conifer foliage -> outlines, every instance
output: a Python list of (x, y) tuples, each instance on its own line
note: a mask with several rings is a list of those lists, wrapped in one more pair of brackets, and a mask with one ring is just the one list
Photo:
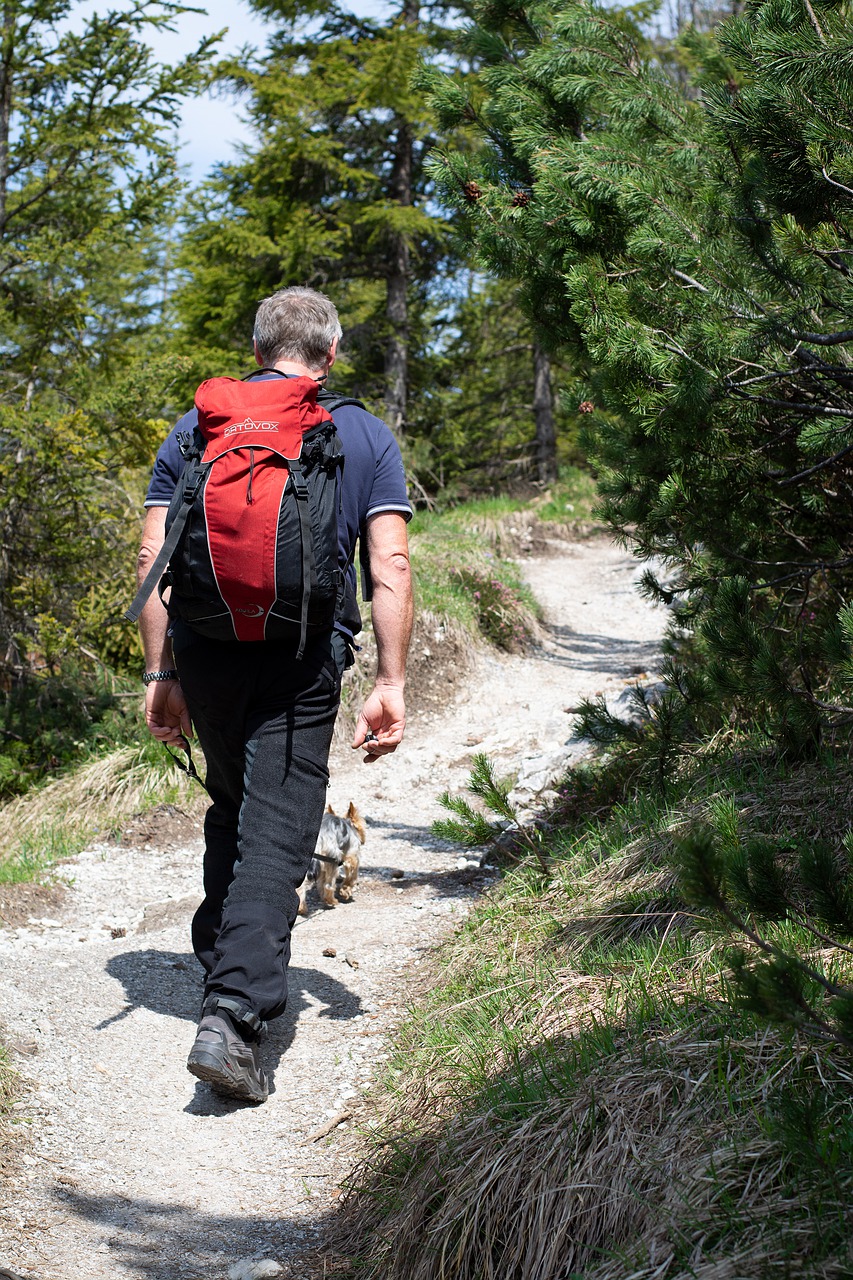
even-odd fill
[(212, 365), (245, 361), (246, 338), (258, 298), (286, 284), (304, 283), (333, 293), (348, 335), (346, 354), (350, 391), (382, 405), (391, 426), (402, 434), (409, 414), (408, 400), (419, 379), (413, 353), (423, 348), (424, 305), (429, 285), (448, 250), (448, 220), (429, 204), (422, 162), (432, 139), (430, 116), (409, 82), (419, 56), (436, 56), (448, 43), (441, 25), (422, 20), (419, 4), (406, 0), (387, 22), (357, 16), (341, 6), (257, 1), (255, 6), (275, 23), (268, 50), (221, 65), (221, 82), (238, 94), (247, 110), (257, 141), (236, 163), (223, 163), (191, 202), (189, 231), (183, 251), (188, 281), (178, 301), (183, 340), (203, 377)]
[(123, 468), (149, 460), (155, 432), (149, 419), (160, 406), (167, 378), (162, 362), (145, 348), (145, 336), (156, 322), (164, 231), (179, 187), (172, 140), (180, 99), (201, 84), (210, 41), (176, 67), (156, 62), (146, 37), (167, 27), (182, 8), (176, 3), (132, 3), (117, 10), (83, 14), (66, 0), (7, 0), (0, 16), (0, 489), (0, 680), (23, 680), (34, 666), (53, 668), (69, 643), (79, 660), (79, 639), (113, 661), (128, 656), (127, 628), (120, 625), (129, 542), (137, 536), (130, 498), (121, 483)]
[(605, 513), (613, 528), (664, 568), (647, 576), (647, 589), (675, 603), (696, 635), (725, 714), (768, 728), (793, 754), (812, 751), (826, 727), (851, 718), (844, 690), (849, 663), (849, 620), (842, 610), (853, 582), (853, 379), (853, 147), (847, 123), (853, 98), (853, 21), (848, 4), (829, 0), (759, 0), (720, 28), (716, 42), (689, 30), (680, 43), (681, 63), (695, 68), (689, 93), (664, 65), (642, 30), (640, 10), (616, 12), (594, 4), (487, 0), (463, 40), (484, 69), (474, 85), (434, 71), (422, 73), (443, 128), (469, 123), (485, 146), (447, 152), (433, 163), (443, 195), (460, 213), (482, 263), (523, 284), (524, 306), (552, 347), (580, 351), (596, 371), (585, 393), (588, 446), (599, 468)]

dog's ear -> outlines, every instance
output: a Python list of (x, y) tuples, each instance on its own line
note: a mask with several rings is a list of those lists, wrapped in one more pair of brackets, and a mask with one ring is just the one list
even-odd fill
[(363, 845), (366, 840), (366, 830), (363, 817), (353, 802), (350, 802), (346, 816), (347, 820), (357, 832), (360, 841)]
[(335, 812), (330, 802), (328, 805), (327, 803), (326, 813), (334, 815), (336, 813)]

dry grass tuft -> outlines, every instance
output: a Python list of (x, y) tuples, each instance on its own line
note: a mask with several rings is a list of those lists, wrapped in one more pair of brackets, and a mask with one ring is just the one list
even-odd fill
[(157, 802), (168, 792), (191, 796), (193, 785), (164, 753), (153, 762), (150, 751), (143, 746), (127, 746), (119, 749), (12, 801), (0, 809), (0, 820), (3, 826), (3, 855), (10, 858), (23, 846), (37, 845), (41, 836), (59, 830), (68, 838), (96, 829), (110, 831), (134, 814)]
[(11, 1065), (5, 1050), (0, 1043), (0, 1178), (8, 1177), (11, 1154), (19, 1137), (8, 1122), (9, 1112), (22, 1093), (21, 1078)]
[(0, 1124), (2, 1124), (2, 1118), (20, 1094), (19, 1077), (10, 1064), (4, 1050), (0, 1047)]
[[(553, 1045), (550, 1086), (521, 1119), (517, 1107), (510, 1123), (498, 1106), (479, 1106), (419, 1135), (393, 1138), (380, 1165), (355, 1175), (361, 1189), (347, 1203), (344, 1220), (356, 1225), (349, 1239), (345, 1229), (336, 1243), (357, 1253), (370, 1239), (371, 1274), (390, 1280), (563, 1280), (578, 1273), (588, 1280), (679, 1280), (756, 1274), (746, 1268), (749, 1259), (761, 1258), (762, 1274), (785, 1276), (793, 1240), (780, 1230), (780, 1213), (807, 1223), (806, 1207), (789, 1188), (790, 1158), (776, 1139), (733, 1119), (732, 1100), (748, 1116), (761, 1101), (771, 1078), (777, 1087), (793, 1075), (828, 1070), (810, 1048), (800, 1045), (791, 1052), (770, 1033), (729, 1045), (721, 1058), (719, 1040), (706, 1039), (699, 1028), (647, 1035), (643, 1046), (625, 1046), (580, 1082), (556, 1091), (560, 1047)], [(705, 1247), (712, 1232), (718, 1242), (712, 1262)], [(838, 1187), (838, 1209), (843, 1210), (847, 1188)], [(384, 1207), (371, 1221), (372, 1203)], [(392, 1196), (397, 1209), (386, 1212)]]
[[(396, 1091), (332, 1230), (329, 1274), (357, 1274), (375, 1280), (679, 1280), (850, 1280), (853, 1260), (847, 1224), (853, 1181), (853, 1073), (842, 1049), (764, 1027), (730, 1004), (727, 931), (686, 909), (673, 866), (672, 839), (696, 821), (718, 821), (722, 840), (766, 833), (792, 854), (811, 837), (838, 841), (853, 824), (853, 769), (843, 757), (784, 773), (756, 756), (701, 773), (701, 785), (687, 785), (677, 812), (641, 803), (582, 833), (544, 886), (516, 869), (446, 950), (441, 981), (404, 1030), (397, 1054)], [(842, 974), (850, 970), (832, 948), (811, 948), (811, 959)]]

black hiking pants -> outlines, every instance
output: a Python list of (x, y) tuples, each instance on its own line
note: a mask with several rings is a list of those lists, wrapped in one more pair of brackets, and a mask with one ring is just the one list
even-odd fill
[(291, 929), (299, 906), (297, 892), (310, 864), (325, 805), (330, 744), (339, 701), (347, 645), (337, 633), (309, 644), (302, 661), (296, 662), (293, 647), (283, 642), (221, 643), (198, 637), (175, 653), (181, 684), (207, 766), (206, 782), (212, 801), (205, 818), (204, 899), (191, 924), (194, 950), (206, 973), (205, 999), (217, 995), (230, 998), (264, 1021), (279, 1016), (285, 1009)]

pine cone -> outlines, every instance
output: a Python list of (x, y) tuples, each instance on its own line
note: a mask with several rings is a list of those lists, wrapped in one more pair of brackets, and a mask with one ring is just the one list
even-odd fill
[(593, 402), (587, 400), (580, 403), (578, 407), (578, 412), (585, 414), (593, 412), (595, 407)]
[(512, 203), (513, 207), (517, 207), (524, 208), (528, 207), (531, 201), (531, 192), (521, 189), (514, 192), (512, 199)]
[(471, 180), (464, 184), (463, 188), (463, 192), (467, 201), (471, 203), (475, 203), (482, 198), (483, 194), (482, 189), (475, 181)]

